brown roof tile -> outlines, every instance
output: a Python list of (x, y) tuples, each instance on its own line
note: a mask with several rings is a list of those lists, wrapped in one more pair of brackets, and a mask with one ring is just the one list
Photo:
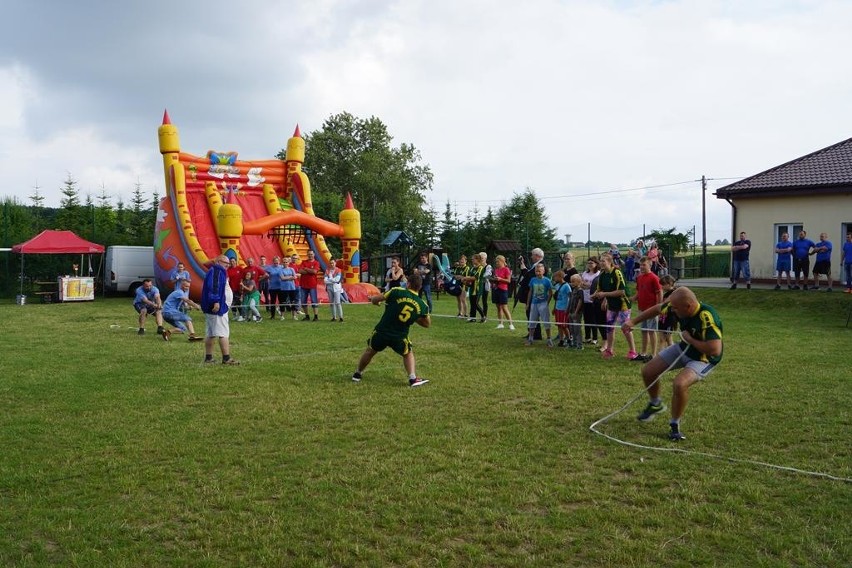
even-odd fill
[(822, 192), (831, 193), (852, 191), (852, 138), (838, 143), (718, 189), (715, 193), (719, 198), (734, 197), (745, 195), (809, 192)]

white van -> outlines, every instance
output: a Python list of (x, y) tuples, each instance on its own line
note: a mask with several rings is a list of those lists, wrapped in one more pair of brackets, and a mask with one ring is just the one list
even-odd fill
[(141, 285), (143, 280), (150, 279), (154, 280), (154, 252), (153, 247), (137, 246), (109, 246), (106, 251), (105, 270), (105, 287), (108, 291), (134, 294), (137, 288)]

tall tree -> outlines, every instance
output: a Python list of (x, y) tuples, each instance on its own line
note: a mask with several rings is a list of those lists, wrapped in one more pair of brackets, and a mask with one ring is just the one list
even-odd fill
[[(418, 245), (426, 245), (434, 229), (434, 218), (424, 206), (426, 192), (432, 189), (433, 176), (429, 166), (422, 163), (420, 153), (413, 145), (404, 143), (395, 148), (387, 127), (377, 118), (360, 119), (346, 112), (328, 117), (321, 129), (305, 135), (306, 153), (304, 168), (311, 180), (313, 193), (312, 197), (317, 214), (332, 219), (336, 218), (347, 192), (351, 193), (355, 205), (361, 211), (364, 228), (362, 245), (366, 251), (378, 251), (381, 241), (390, 229), (406, 230)], [(283, 149), (277, 156), (284, 159), (285, 153)]]
[(83, 226), (84, 221), (83, 219), (84, 215), (80, 202), (79, 190), (77, 186), (77, 182), (69, 172), (61, 189), (60, 209), (56, 217), (55, 224), (56, 229), (68, 230), (79, 232)]
[(559, 245), (556, 239), (556, 229), (547, 225), (548, 218), (543, 206), (530, 188), (526, 188), (522, 194), (515, 193), (510, 201), (499, 209), (496, 215), (496, 233), (501, 235), (501, 238), (515, 240), (519, 242), (526, 252), (535, 247), (540, 247), (546, 251), (558, 249)]

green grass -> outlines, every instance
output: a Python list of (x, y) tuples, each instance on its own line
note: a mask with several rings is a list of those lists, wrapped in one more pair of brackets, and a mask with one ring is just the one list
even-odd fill
[[(687, 454), (629, 448), (589, 432), (589, 424), (617, 409), (640, 391), (639, 365), (623, 360), (603, 361), (595, 351), (571, 352), (522, 347), (520, 333), (439, 317), (430, 329), (412, 331), (420, 373), (433, 381), (420, 389), (408, 389), (398, 355), (378, 354), (359, 385), (348, 380), (381, 308), (346, 305), (346, 323), (318, 322), (266, 321), (259, 325), (232, 323), (233, 352), (241, 367), (202, 366), (203, 346), (176, 338), (167, 344), (152, 333), (138, 338), (129, 299), (100, 299), (86, 304), (0, 306), (3, 324), (0, 390), (0, 565), (7, 566), (779, 566), (848, 566), (852, 560), (852, 483)], [(680, 448), (852, 478), (850, 351), (852, 328), (844, 328), (850, 296), (794, 292), (698, 290), (700, 297), (717, 307), (725, 323), (725, 360), (706, 382), (693, 388), (683, 427), (689, 438)], [(635, 420), (641, 401), (601, 426), (606, 433), (632, 443), (669, 449), (666, 419), (644, 424)], [(453, 300), (442, 296), (436, 313), (455, 314)]]

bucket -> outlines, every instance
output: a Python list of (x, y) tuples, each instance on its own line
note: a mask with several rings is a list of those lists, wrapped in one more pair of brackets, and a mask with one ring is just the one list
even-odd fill
[(19, 305), (25, 305), (26, 303), (26, 296), (20, 294), (16, 296), (16, 304)]

